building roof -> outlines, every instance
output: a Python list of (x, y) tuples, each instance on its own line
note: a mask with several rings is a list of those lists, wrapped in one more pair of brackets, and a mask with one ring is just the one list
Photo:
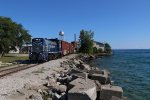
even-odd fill
[(26, 47), (32, 46), (32, 44), (24, 44), (21, 46)]
[(99, 47), (104, 47), (104, 43), (99, 42), (95, 41), (93, 42), (97, 43), (95, 44), (101, 46)]

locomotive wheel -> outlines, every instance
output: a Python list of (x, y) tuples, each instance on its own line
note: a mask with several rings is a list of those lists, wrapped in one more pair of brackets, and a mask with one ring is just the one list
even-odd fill
[(50, 60), (52, 59), (50, 54), (48, 57), (49, 61)]
[(48, 58), (50, 59), (48, 60), (53, 60), (54, 59), (54, 55), (52, 54), (50, 54)]

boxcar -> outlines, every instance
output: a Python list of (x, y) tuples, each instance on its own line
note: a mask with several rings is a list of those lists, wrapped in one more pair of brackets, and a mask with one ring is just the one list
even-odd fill
[(70, 53), (70, 44), (69, 43), (65, 41), (61, 41), (61, 45), (62, 55), (64, 56)]

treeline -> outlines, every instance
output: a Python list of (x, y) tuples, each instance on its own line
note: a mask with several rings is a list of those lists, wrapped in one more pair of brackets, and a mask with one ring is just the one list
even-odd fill
[(94, 31), (93, 33), (90, 29), (90, 31), (82, 30), (80, 32), (80, 38), (79, 36), (80, 40), (81, 46), (79, 50), (79, 52), (89, 54), (105, 53), (111, 54), (112, 52), (111, 46), (107, 43), (104, 43), (104, 50), (101, 48), (99, 48), (93, 47), (94, 39), (93, 40), (94, 33)]
[(31, 41), (31, 36), (28, 32), (22, 25), (17, 23), (11, 20), (13, 19), (6, 17), (4, 17), (0, 16), (0, 57), (4, 55), (4, 54), (9, 52), (11, 50), (16, 50), (16, 46), (20, 47), (21, 49), (21, 47), (24, 42), (28, 42)]
[[(17, 22), (12, 21), (12, 19), (7, 17), (0, 16), (0, 57), (4, 56), (4, 54), (9, 52), (10, 50), (14, 50), (14, 51), (16, 50), (16, 46), (20, 48), (21, 48), (22, 44), (24, 43), (31, 42), (31, 36), (28, 31), (28, 30), (25, 29), (22, 25), (17, 23)], [(107, 43), (103, 44), (106, 46), (104, 46), (104, 50), (100, 49), (98, 49), (95, 47), (93, 47), (93, 43), (94, 39), (93, 40), (94, 32), (90, 31), (82, 30), (80, 32), (80, 36), (79, 38), (81, 46), (79, 50), (79, 52), (86, 53), (86, 54), (90, 54), (103, 53), (101, 52), (107, 53), (111, 53), (111, 46)]]
[(104, 43), (104, 50), (101, 48), (97, 49), (99, 48), (93, 47), (93, 54), (100, 53), (107, 53), (111, 54), (112, 52), (111, 46), (107, 43)]

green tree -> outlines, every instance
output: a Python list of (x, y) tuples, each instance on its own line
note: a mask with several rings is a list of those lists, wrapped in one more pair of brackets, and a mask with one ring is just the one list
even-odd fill
[(98, 53), (98, 49), (95, 47), (93, 47), (93, 54), (94, 54)]
[(79, 50), (79, 51), (83, 53), (92, 54), (93, 52), (93, 40), (94, 32), (90, 31), (81, 30), (80, 33), (80, 38), (81, 46)]
[(98, 51), (98, 53), (103, 53), (103, 49), (101, 48), (99, 48)]
[(104, 46), (104, 52), (109, 53), (111, 53), (112, 52), (111, 47), (108, 43), (105, 43)]
[(25, 42), (29, 42), (31, 40), (31, 36), (25, 28), (24, 30), (24, 27), (22, 25), (15, 22), (10, 19), (12, 18), (4, 17), (0, 16), (0, 53), (2, 57), (5, 53), (7, 53), (11, 50), (16, 50), (16, 46), (20, 47), (21, 49), (22, 44)]

